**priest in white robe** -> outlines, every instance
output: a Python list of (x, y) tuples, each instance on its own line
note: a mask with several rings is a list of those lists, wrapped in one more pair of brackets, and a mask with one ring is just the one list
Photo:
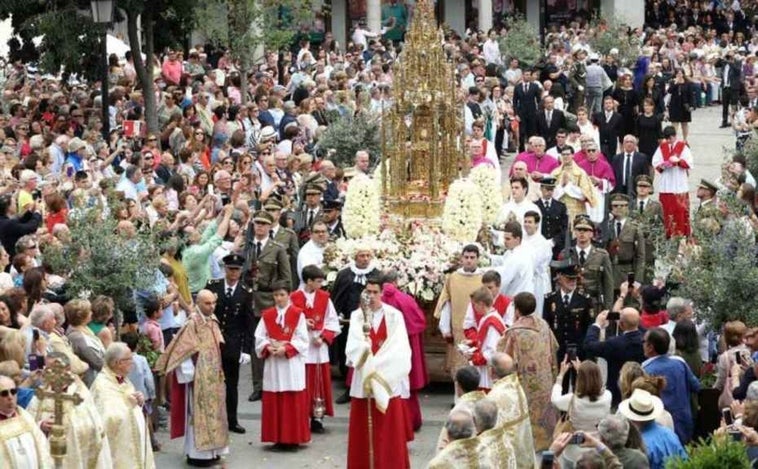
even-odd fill
[(517, 221), (523, 227), (523, 222), (524, 216), (527, 211), (535, 211), (540, 212), (539, 207), (533, 202), (527, 198), (528, 183), (525, 178), (513, 177), (510, 182), (511, 190), (511, 199), (503, 204), (498, 215), (497, 224), (500, 225), (510, 221)]
[(53, 468), (53, 461), (50, 455), (48, 442), (39, 426), (32, 416), (17, 404), (17, 395), (18, 389), (14, 381), (9, 377), (0, 375), (0, 466), (4, 468), (33, 469), (41, 468), (48, 469)]
[(533, 292), (535, 296), (537, 304), (537, 311), (543, 312), (544, 295), (552, 291), (549, 265), (552, 258), (553, 243), (545, 238), (537, 228), (540, 222), (541, 216), (540, 212), (526, 212), (524, 223), (525, 231), (522, 246), (532, 253), (534, 259)]
[(296, 268), (298, 277), (300, 280), (300, 289), (303, 285), (303, 280), (302, 271), (305, 266), (312, 265), (322, 268), (324, 264), (324, 252), (329, 238), (327, 225), (323, 222), (319, 221), (313, 224), (311, 231), (311, 239), (302, 246), (298, 252)]
[[(101, 418), (95, 406), (94, 401), (89, 390), (78, 376), (74, 376), (74, 381), (65, 392), (69, 395), (78, 395), (82, 400), (77, 406), (71, 400), (64, 400), (62, 404), (64, 413), (63, 424), (65, 430), (66, 446), (66, 455), (62, 462), (62, 468), (69, 469), (110, 469), (112, 465), (110, 447)], [(34, 397), (26, 409), (41, 426), (45, 426), (54, 421), (55, 401), (49, 398), (40, 399)], [(49, 353), (45, 359), (48, 364), (53, 360), (60, 360), (66, 367), (71, 368), (67, 356), (61, 353)]]
[(131, 382), (126, 378), (133, 364), (132, 352), (123, 342), (114, 342), (107, 349), (105, 355), (106, 365), (98, 375), (93, 383), (91, 390), (97, 409), (102, 418), (111, 451), (112, 465), (113, 469), (154, 469), (155, 465), (145, 418), (141, 408), (145, 399), (141, 393), (136, 391)]
[[(493, 269), (501, 275), (501, 287), (500, 292), (511, 299), (517, 294), (523, 292), (534, 293), (534, 277), (535, 267), (534, 256), (531, 250), (522, 243), (523, 231), (519, 223), (512, 221), (506, 224), (503, 233), (503, 243), (507, 251), (503, 256), (492, 255), (492, 262)], [(506, 325), (510, 327), (515, 319), (513, 308), (509, 308), (504, 319)]]

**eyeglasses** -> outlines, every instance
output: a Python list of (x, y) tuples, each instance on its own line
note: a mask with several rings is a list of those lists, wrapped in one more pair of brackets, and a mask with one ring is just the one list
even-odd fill
[(614, 208), (623, 208), (628, 207), (628, 204), (624, 204), (626, 203), (622, 204), (611, 204), (611, 207)]
[(313, 230), (312, 233), (315, 234), (326, 234), (327, 232), (327, 230)]
[(145, 158), (143, 159), (148, 160), (152, 160), (155, 158), (151, 155), (147, 155), (143, 157)]
[(594, 153), (598, 151), (595, 149), (587, 149), (586, 151), (589, 153)]
[(153, 137), (149, 138), (148, 137), (148, 142), (153, 141), (157, 141), (157, 138)]
[(204, 132), (200, 131), (196, 132), (194, 134), (199, 136), (203, 136), (204, 134)]
[(3, 397), (16, 396), (18, 392), (18, 388), (9, 388), (11, 389), (7, 389), (0, 391), (0, 397)]

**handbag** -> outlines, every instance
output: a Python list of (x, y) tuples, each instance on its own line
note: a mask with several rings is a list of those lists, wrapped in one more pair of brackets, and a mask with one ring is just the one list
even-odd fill
[(573, 425), (571, 421), (571, 416), (574, 405), (575, 398), (575, 394), (572, 395), (567, 412), (563, 412), (561, 416), (554, 429), (553, 436), (553, 440), (563, 433), (573, 433), (574, 431)]

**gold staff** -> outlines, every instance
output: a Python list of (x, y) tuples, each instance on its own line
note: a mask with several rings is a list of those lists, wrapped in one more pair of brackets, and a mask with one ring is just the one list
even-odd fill
[[(369, 469), (374, 469), (374, 455), (373, 432), (372, 403), (372, 393), (370, 380), (363, 382), (364, 393), (367, 399), (368, 417), (368, 429), (369, 451)], [(368, 293), (364, 291), (361, 295), (361, 307), (363, 315), (363, 330), (364, 336), (369, 346), (369, 353), (371, 353), (371, 341), (370, 334), (373, 318), (373, 314), (369, 306), (371, 301)]]

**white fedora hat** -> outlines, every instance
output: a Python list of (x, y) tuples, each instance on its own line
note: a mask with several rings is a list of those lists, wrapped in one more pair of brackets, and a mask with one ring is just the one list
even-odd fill
[(618, 408), (619, 412), (630, 420), (641, 422), (654, 420), (663, 413), (664, 407), (661, 399), (642, 389), (635, 389), (630, 397), (620, 403)]

